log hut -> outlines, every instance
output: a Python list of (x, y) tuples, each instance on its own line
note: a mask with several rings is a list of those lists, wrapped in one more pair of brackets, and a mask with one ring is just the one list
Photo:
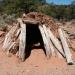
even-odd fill
[(14, 52), (14, 49), (18, 47), (17, 52), (15, 49), (15, 53), (18, 54), (19, 57), (23, 62), (27, 56), (26, 57), (26, 52), (28, 52), (28, 49), (26, 48), (30, 48), (34, 46), (38, 46), (42, 45), (41, 46), (44, 50), (47, 57), (48, 58), (52, 56), (56, 56), (57, 55), (61, 58), (67, 59), (66, 60), (68, 64), (73, 64), (72, 56), (70, 50), (70, 48), (68, 46), (67, 40), (63, 32), (63, 29), (59, 28), (60, 27), (56, 25), (54, 20), (50, 17), (41, 13), (34, 12), (30, 12), (32, 13), (25, 14), (24, 13), (22, 17), (17, 19), (17, 25), (16, 23), (6, 35), (5, 38), (3, 45), (3, 50), (7, 52), (9, 54), (10, 52)]

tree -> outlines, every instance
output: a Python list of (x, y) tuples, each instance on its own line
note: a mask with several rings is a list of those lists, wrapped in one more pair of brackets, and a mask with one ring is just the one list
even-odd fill
[(46, 3), (46, 0), (2, 0), (0, 3), (0, 13), (3, 12), (1, 13), (13, 14), (13, 13), (17, 15), (19, 15), (24, 12), (26, 13), (34, 11), (41, 12), (53, 17), (59, 20), (62, 19), (70, 20), (71, 19), (75, 19), (75, 0), (70, 4), (68, 5), (56, 5), (53, 3), (50, 4)]
[(32, 0), (3, 0), (4, 5), (4, 9), (2, 10), (6, 11), (4, 12), (9, 14), (16, 13), (20, 12), (18, 13), (22, 12), (26, 12), (27, 13), (31, 11), (36, 11), (36, 9), (38, 6), (36, 8), (36, 5), (39, 5), (40, 3), (40, 5), (45, 3), (47, 1), (45, 0), (34, 0), (36, 1)]

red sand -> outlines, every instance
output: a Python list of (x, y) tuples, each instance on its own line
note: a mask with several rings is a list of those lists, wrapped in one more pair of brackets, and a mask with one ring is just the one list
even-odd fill
[[(75, 65), (72, 66), (71, 64), (71, 66), (66, 64), (65, 60), (57, 58), (58, 57), (54, 58), (56, 57), (52, 57), (49, 59), (47, 59), (43, 51), (44, 50), (39, 49), (37, 50), (32, 50), (30, 57), (26, 60), (27, 61), (21, 62), (16, 56), (12, 55), (11, 57), (6, 56), (6, 54), (2, 51), (0, 51), (0, 75), (75, 75)], [(75, 57), (75, 54), (74, 55)]]

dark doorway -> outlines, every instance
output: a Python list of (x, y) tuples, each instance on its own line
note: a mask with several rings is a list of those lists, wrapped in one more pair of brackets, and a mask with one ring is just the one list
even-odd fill
[(25, 49), (26, 56), (25, 54), (25, 59), (29, 57), (31, 53), (31, 50), (34, 49), (38, 49), (42, 48), (44, 51), (45, 52), (44, 46), (42, 38), (40, 31), (38, 27), (38, 25), (28, 24), (26, 26), (26, 51)]

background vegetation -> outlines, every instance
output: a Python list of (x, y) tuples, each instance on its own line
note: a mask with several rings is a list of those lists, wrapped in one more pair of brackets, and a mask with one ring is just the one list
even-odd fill
[(16, 16), (18, 16), (22, 13), (25, 12), (26, 13), (34, 11), (41, 12), (42, 12), (57, 19), (59, 20), (63, 19), (61, 20), (70, 20), (75, 19), (75, 2), (74, 0), (71, 4), (67, 5), (56, 5), (52, 3), (50, 4), (46, 3), (46, 0), (1, 0), (0, 3), (0, 14), (16, 14)]

